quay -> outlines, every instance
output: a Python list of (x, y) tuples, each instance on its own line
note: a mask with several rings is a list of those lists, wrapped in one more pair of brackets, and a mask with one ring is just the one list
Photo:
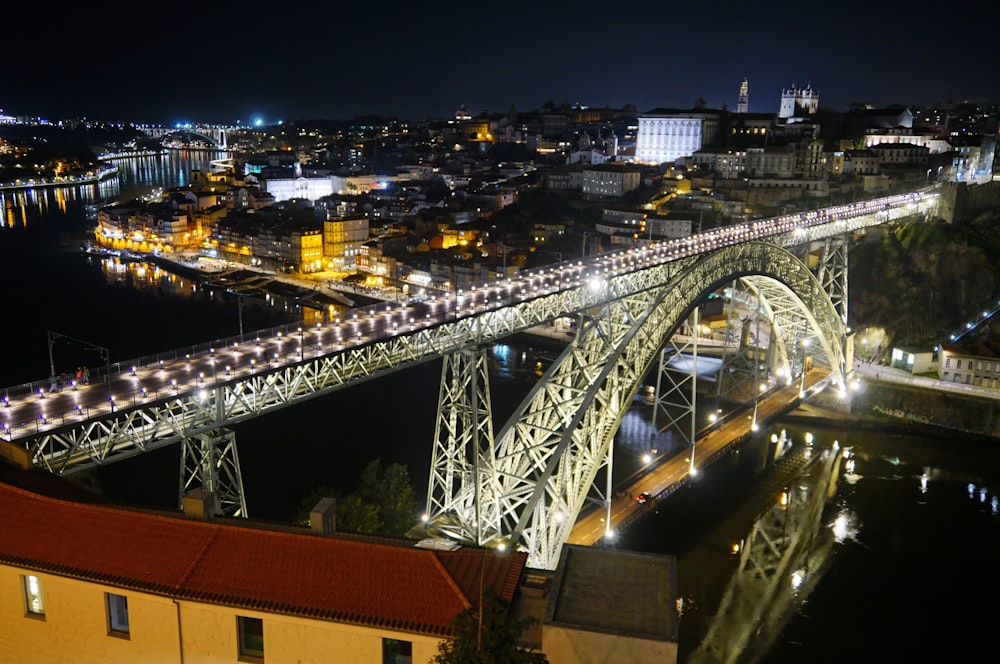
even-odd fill
[(78, 176), (62, 177), (57, 177), (50, 180), (41, 180), (31, 179), (27, 181), (17, 180), (11, 183), (0, 184), (0, 191), (13, 191), (28, 190), (36, 188), (50, 188), (71, 187), (99, 182), (109, 177), (117, 175), (118, 171), (117, 166), (111, 165)]

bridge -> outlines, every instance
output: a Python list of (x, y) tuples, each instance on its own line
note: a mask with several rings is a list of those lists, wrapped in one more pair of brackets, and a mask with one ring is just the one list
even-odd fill
[(171, 135), (186, 133), (191, 134), (207, 142), (211, 143), (216, 147), (223, 150), (228, 148), (228, 134), (233, 128), (220, 125), (194, 124), (187, 123), (168, 127), (160, 125), (139, 125), (135, 127), (147, 135), (161, 140)]
[[(63, 476), (179, 443), (183, 467), (180, 494), (199, 487), (214, 493), (218, 514), (247, 516), (232, 424), (422, 363), (444, 360), (424, 522), (434, 534), (484, 546), (526, 549), (531, 567), (554, 569), (577, 516), (588, 500), (611, 507), (610, 492), (598, 488), (601, 473), (610, 489), (612, 438), (646, 374), (657, 370), (657, 409), (663, 425), (694, 444), (698, 433), (699, 307), (709, 295), (722, 291), (745, 320), (731, 321), (745, 339), (754, 328), (754, 341), (723, 354), (716, 392), (757, 405), (757, 395), (798, 379), (805, 395), (805, 375), (814, 358), (829, 368), (825, 384), (846, 395), (852, 352), (847, 322), (847, 252), (851, 236), (873, 226), (931, 211), (937, 197), (932, 189), (723, 227), (682, 239), (659, 242), (523, 272), (509, 279), (415, 303), (378, 304), (312, 327), (289, 325), (106, 366), (86, 386), (74, 383), (54, 392), (45, 382), (3, 389), (0, 410), (0, 454)], [(568, 316), (578, 318), (578, 334), (496, 434), (492, 422), (486, 349), (505, 337)], [(816, 257), (815, 274), (806, 264)]]

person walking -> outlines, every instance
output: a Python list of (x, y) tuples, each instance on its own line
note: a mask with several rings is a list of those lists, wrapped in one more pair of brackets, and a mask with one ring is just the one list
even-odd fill
[(83, 384), (88, 384), (90, 376), (89, 367), (83, 367), (82, 372), (82, 380)]

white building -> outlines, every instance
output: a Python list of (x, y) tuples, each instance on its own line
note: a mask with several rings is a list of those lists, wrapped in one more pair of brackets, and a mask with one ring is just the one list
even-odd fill
[(811, 84), (807, 85), (805, 89), (800, 89), (793, 84), (791, 88), (783, 89), (779, 109), (779, 117), (785, 119), (795, 117), (797, 109), (801, 109), (807, 114), (813, 114), (818, 110), (819, 98), (819, 93), (811, 88)]
[(718, 113), (713, 111), (674, 111), (663, 109), (658, 109), (639, 116), (636, 144), (636, 160), (641, 163), (654, 164), (668, 163), (673, 164), (677, 159), (690, 156), (715, 138), (718, 127)]

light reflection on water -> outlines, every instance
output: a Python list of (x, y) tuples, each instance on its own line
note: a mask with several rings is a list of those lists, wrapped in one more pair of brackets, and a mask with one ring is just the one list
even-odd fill
[(191, 184), (191, 171), (209, 172), (211, 160), (229, 157), (231, 153), (174, 150), (165, 154), (113, 159), (104, 162), (118, 167), (118, 175), (90, 184), (61, 187), (37, 187), (26, 189), (0, 191), (0, 209), (3, 215), (2, 228), (26, 227), (43, 219), (52, 220), (52, 215), (66, 215), (72, 206), (107, 205), (119, 200), (129, 200), (147, 192), (154, 187), (169, 188)]

